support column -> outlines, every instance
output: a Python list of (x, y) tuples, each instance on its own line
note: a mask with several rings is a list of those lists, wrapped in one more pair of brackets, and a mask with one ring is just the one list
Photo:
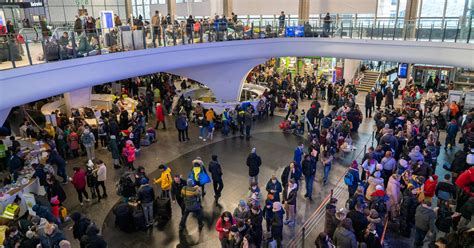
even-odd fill
[(360, 65), (361, 60), (348, 59), (344, 59), (343, 76), (347, 83), (348, 82), (352, 80)]
[(128, 20), (133, 15), (133, 11), (132, 0), (125, 0), (125, 7), (126, 13), (125, 20)]
[(166, 1), (167, 5), (167, 7), (168, 13), (166, 14), (170, 14), (172, 22), (174, 22), (174, 21), (176, 17), (176, 0), (168, 0)]
[(231, 16), (232, 11), (233, 13), (233, 0), (223, 0), (223, 14), (227, 17), (225, 18), (230, 18)]
[(303, 25), (305, 22), (309, 20), (310, 6), (310, 0), (299, 0), (298, 16), (299, 20), (299, 25)]
[(11, 108), (6, 108), (8, 109), (1, 109), (0, 112), (0, 128), (4, 124), (11, 110)]
[(87, 88), (80, 89), (66, 93), (62, 94), (64, 95), (64, 101), (68, 115), (70, 115), (71, 109), (72, 108), (78, 108), (82, 107), (89, 106), (91, 105), (91, 101), (92, 87), (85, 87)]
[(416, 37), (417, 22), (416, 21), (422, 9), (418, 7), (422, 5), (422, 0), (410, 0), (412, 1), (407, 1), (405, 19), (405, 27), (404, 29), (406, 33), (405, 35), (406, 39), (411, 39)]
[(168, 71), (167, 72), (192, 79), (201, 83), (210, 88), (219, 103), (227, 102), (240, 101), (240, 97), (244, 81), (247, 75), (251, 69), (260, 64), (265, 63), (268, 59), (250, 59), (248, 60), (242, 60), (229, 63), (201, 65)]

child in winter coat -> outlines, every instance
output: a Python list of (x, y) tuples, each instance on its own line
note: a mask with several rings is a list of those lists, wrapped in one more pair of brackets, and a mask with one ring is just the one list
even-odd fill
[(122, 155), (127, 159), (127, 165), (130, 171), (131, 170), (135, 170), (133, 163), (134, 163), (135, 159), (135, 154), (136, 150), (132, 142), (127, 142), (125, 147), (124, 147), (122, 151)]

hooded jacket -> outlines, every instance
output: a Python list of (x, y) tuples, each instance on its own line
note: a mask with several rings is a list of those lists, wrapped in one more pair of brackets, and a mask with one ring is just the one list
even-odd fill
[(156, 184), (160, 184), (161, 182), (161, 189), (164, 190), (169, 190), (171, 189), (172, 179), (171, 174), (171, 170), (169, 167), (165, 166), (165, 169), (161, 174), (160, 178), (154, 180), (155, 185)]
[(333, 237), (334, 245), (339, 248), (357, 248), (357, 242), (355, 234), (352, 231), (348, 230), (341, 226), (340, 226), (338, 227), (337, 227)]
[(86, 234), (81, 238), (80, 243), (80, 247), (83, 248), (105, 248), (107, 247), (107, 243), (105, 241), (102, 236), (98, 235), (99, 233), (99, 229), (94, 225), (90, 225), (87, 229)]
[(252, 153), (247, 157), (247, 161), (246, 163), (249, 168), (249, 176), (252, 177), (257, 176), (259, 173), (259, 168), (262, 163), (261, 160), (260, 155), (259, 157), (256, 153)]

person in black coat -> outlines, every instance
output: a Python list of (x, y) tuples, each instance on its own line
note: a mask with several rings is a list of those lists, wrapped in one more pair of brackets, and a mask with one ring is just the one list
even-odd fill
[(312, 200), (312, 198), (313, 184), (316, 171), (316, 159), (311, 157), (309, 154), (306, 154), (302, 163), (302, 172), (305, 178), (306, 186), (306, 193), (303, 197), (310, 199), (308, 200)]
[(366, 116), (366, 118), (371, 118), (372, 112), (373, 103), (372, 101), (371, 92), (369, 91), (366, 96), (365, 99)]
[(209, 164), (209, 172), (211, 173), (215, 195), (214, 196), (216, 204), (218, 203), (218, 199), (220, 198), (222, 189), (223, 189), (224, 185), (222, 179), (222, 175), (223, 175), (221, 166), (220, 165), (217, 160), (217, 155), (212, 155), (212, 160)]
[(353, 224), (354, 232), (356, 236), (358, 242), (362, 242), (364, 241), (364, 237), (365, 231), (367, 227), (369, 224), (369, 222), (363, 211), (363, 205), (359, 202), (355, 204), (355, 210), (351, 210), (347, 215), (347, 218), (351, 219)]
[(254, 242), (256, 248), (262, 247), (261, 246), (263, 234), (263, 229), (262, 225), (263, 221), (263, 216), (262, 211), (261, 211), (259, 206), (253, 206), (250, 213), (250, 219), (249, 217), (250, 227), (249, 234), (250, 234)]
[(73, 230), (73, 235), (74, 239), (76, 239), (80, 241), (82, 237), (86, 234), (86, 231), (90, 224), (91, 224), (91, 220), (82, 215), (82, 214), (78, 212), (75, 212), (70, 215), (70, 218), (74, 221)]
[(259, 166), (260, 167), (262, 163), (260, 156), (258, 156), (256, 152), (256, 148), (252, 148), (252, 150), (250, 154), (248, 155), (246, 163), (249, 168), (249, 184), (252, 184), (252, 182), (258, 183)]
[(283, 194), (285, 195), (289, 180), (292, 179), (294, 179), (298, 187), (299, 178), (301, 177), (301, 173), (300, 172), (295, 165), (294, 161), (293, 163), (292, 161), (284, 170), (281, 176), (281, 180), (283, 188)]
[(48, 173), (47, 179), (46, 192), (49, 200), (54, 197), (57, 196), (60, 203), (63, 203), (66, 199), (66, 194), (65, 192), (59, 183), (53, 175), (49, 175)]
[(99, 230), (94, 223), (87, 228), (86, 233), (81, 239), (80, 242), (80, 247), (83, 248), (105, 248), (107, 247), (107, 243), (101, 235), (97, 235), (99, 234)]
[(182, 213), (184, 213), (185, 207), (184, 200), (181, 194), (181, 191), (184, 186), (186, 186), (186, 180), (182, 179), (180, 175), (175, 175), (171, 186), (171, 196), (173, 203), (178, 203), (179, 207), (180, 206)]
[(400, 232), (403, 236), (407, 237), (411, 237), (410, 236), (411, 229), (414, 224), (416, 209), (418, 205), (418, 202), (415, 194), (412, 193), (413, 188), (414, 187), (410, 185), (403, 193), (403, 197), (402, 202), (400, 208)]

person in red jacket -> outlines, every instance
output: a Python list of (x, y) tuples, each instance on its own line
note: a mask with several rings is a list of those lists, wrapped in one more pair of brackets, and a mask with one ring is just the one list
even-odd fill
[(433, 197), (435, 193), (437, 184), (438, 182), (438, 176), (435, 174), (434, 174), (426, 180), (424, 184), (424, 199), (430, 201)]
[(474, 183), (474, 166), (471, 166), (469, 169), (460, 174), (455, 183), (458, 187), (464, 191), (468, 196), (474, 196), (474, 192), (471, 192), (470, 185), (473, 181)]
[(471, 187), (470, 186), (474, 181), (474, 166), (471, 166), (469, 169), (461, 173), (455, 182), (456, 185), (461, 193), (458, 193), (456, 208), (456, 212), (460, 212), (460, 210), (465, 203), (469, 200), (469, 198), (474, 196), (474, 192), (471, 191)]
[(230, 230), (233, 225), (236, 225), (236, 222), (231, 213), (227, 211), (226, 211), (221, 214), (221, 216), (217, 221), (216, 226), (216, 230), (219, 234), (219, 240), (220, 240), (223, 247), (224, 247), (224, 242), (229, 238), (229, 234)]
[(74, 186), (77, 192), (79, 201), (81, 206), (83, 206), (83, 194), (85, 197), (85, 201), (88, 202), (90, 201), (88, 194), (86, 190), (86, 172), (80, 168), (78, 167), (74, 167), (73, 169), (74, 173), (73, 177), (70, 180)]
[(163, 129), (166, 129), (165, 118), (162, 105), (160, 104), (162, 103), (157, 103), (156, 106), (156, 120), (157, 118), (155, 129), (157, 129), (160, 123), (163, 123)]

